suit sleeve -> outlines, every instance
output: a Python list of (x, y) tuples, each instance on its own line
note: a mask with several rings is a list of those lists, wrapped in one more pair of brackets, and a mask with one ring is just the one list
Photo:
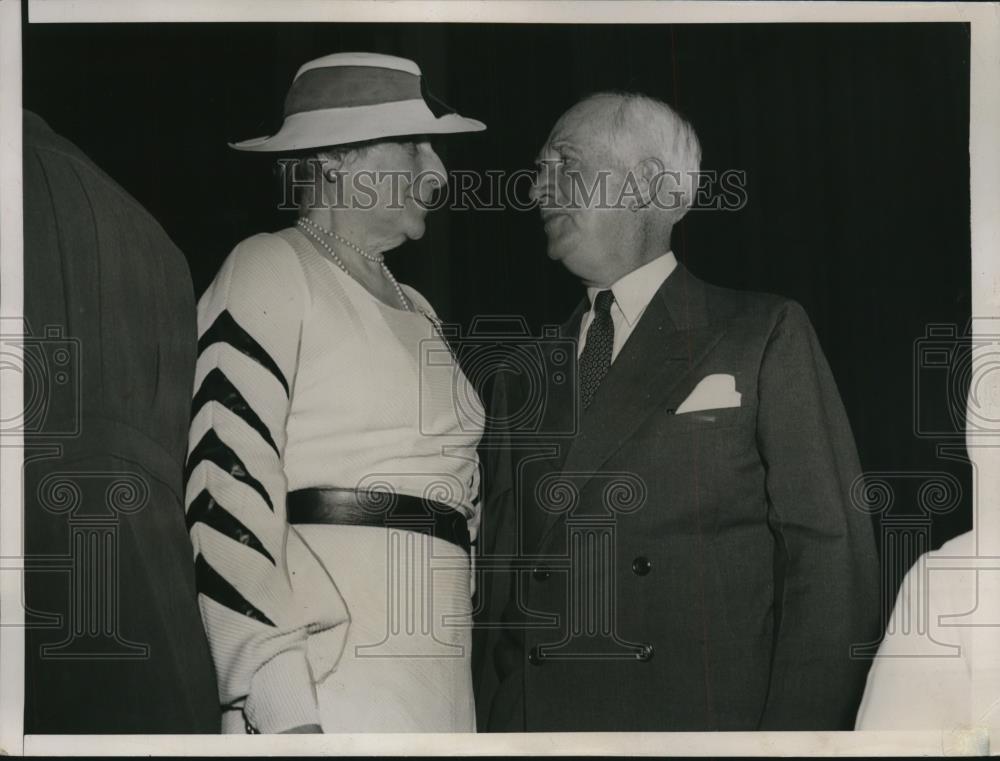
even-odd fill
[(850, 426), (830, 370), (809, 320), (800, 306), (788, 302), (779, 317), (764, 352), (759, 379), (758, 445), (766, 470), (768, 520), (775, 538), (775, 582), (776, 628), (769, 693), (761, 723), (761, 730), (851, 730), (870, 661), (851, 658), (850, 647), (877, 639), (878, 605), (878, 571), (871, 517), (852, 506), (851, 489), (861, 470)]
[[(492, 701), (500, 681), (495, 662), (495, 653), (501, 634), (497, 626), (508, 600), (511, 583), (511, 570), (497, 564), (508, 549), (504, 545), (512, 537), (509, 525), (513, 485), (510, 441), (501, 425), (489, 422), (485, 437), (483, 493), (484, 499), (480, 522), (479, 542), (482, 561), (475, 605), (475, 623), (472, 660), (478, 731), (489, 731)], [(505, 421), (508, 416), (507, 390), (504, 373), (497, 373), (486, 421)]]
[(308, 292), (293, 250), (278, 248), (264, 235), (241, 243), (228, 258), (198, 307), (199, 345), (186, 472), (186, 518), (194, 550), (199, 604), (216, 669), (223, 708), (241, 709), (248, 723), (260, 732), (277, 732), (305, 724), (319, 723), (312, 675), (307, 655), (307, 635), (346, 625), (347, 613), (335, 587), (311, 594), (324, 602), (307, 606), (293, 591), (286, 562), (288, 533), (285, 509), (287, 487), (283, 462), (291, 390), (295, 382), (301, 325)]

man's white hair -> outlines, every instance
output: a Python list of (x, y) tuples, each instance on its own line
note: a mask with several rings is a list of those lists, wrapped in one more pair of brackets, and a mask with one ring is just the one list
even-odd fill
[(678, 220), (693, 204), (701, 158), (701, 147), (693, 127), (668, 104), (655, 98), (640, 93), (607, 91), (593, 94), (583, 99), (579, 104), (599, 108), (609, 142), (626, 167), (630, 169), (645, 159), (654, 158), (661, 162), (665, 171), (679, 175), (679, 186), (673, 182), (673, 176), (666, 176), (660, 186), (660, 199), (663, 204), (670, 204), (671, 192), (679, 190), (683, 197), (682, 207), (676, 210)]

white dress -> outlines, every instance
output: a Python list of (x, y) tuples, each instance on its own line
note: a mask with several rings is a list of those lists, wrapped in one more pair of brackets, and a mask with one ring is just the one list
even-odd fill
[(224, 731), (280, 731), (300, 724), (319, 723), (325, 732), (451, 732), (475, 730), (471, 669), (471, 575), (469, 555), (455, 544), (413, 531), (366, 526), (286, 524), (284, 502), (287, 492), (316, 487), (375, 489), (436, 500), (466, 515), (473, 540), (478, 528), (479, 463), (475, 452), (483, 428), (483, 406), (435, 327), (436, 316), (421, 295), (405, 287), (418, 312), (387, 307), (321, 255), (303, 234), (294, 229), (248, 239), (235, 248), (199, 305), (199, 352), (186, 496), (199, 580), (199, 599), (219, 679)]

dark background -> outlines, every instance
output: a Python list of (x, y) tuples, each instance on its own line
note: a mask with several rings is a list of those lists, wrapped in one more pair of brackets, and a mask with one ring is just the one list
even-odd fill
[[(801, 301), (811, 317), (835, 374), (866, 471), (885, 473), (897, 495), (888, 520), (908, 518), (924, 525), (914, 474), (942, 471), (957, 475), (963, 488), (958, 504), (930, 517), (933, 547), (971, 527), (971, 472), (968, 464), (940, 457), (938, 445), (956, 438), (916, 436), (915, 409), (955, 431), (949, 405), (965, 395), (955, 363), (915, 370), (916, 352), (929, 324), (954, 325), (960, 336), (970, 317), (969, 155), (969, 27), (964, 24), (777, 25), (113, 24), (105, 25), (26, 25), (24, 32), (24, 105), (78, 145), (150, 210), (188, 257), (196, 292), (203, 291), (234, 244), (251, 234), (287, 226), (293, 218), (279, 211), (271, 158), (229, 150), (225, 142), (276, 132), (284, 96), (298, 65), (326, 53), (367, 49), (416, 59), (436, 96), (490, 126), (486, 133), (456, 136), (445, 143), (442, 157), (449, 169), (526, 169), (559, 114), (588, 92), (605, 89), (639, 90), (670, 102), (692, 121), (703, 145), (703, 169), (746, 171), (749, 204), (739, 211), (695, 211), (676, 229), (673, 250), (697, 276), (719, 285), (778, 293)], [(389, 254), (393, 270), (427, 296), (444, 319), (468, 326), (476, 314), (521, 314), (533, 329), (564, 320), (583, 292), (562, 267), (547, 260), (537, 212), (437, 212), (429, 218), (427, 236)], [(969, 344), (946, 336), (940, 343), (947, 354)]]

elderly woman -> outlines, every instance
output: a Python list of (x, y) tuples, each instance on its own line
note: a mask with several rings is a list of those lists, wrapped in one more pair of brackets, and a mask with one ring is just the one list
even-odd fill
[(325, 56), (300, 67), (286, 99), (284, 124), (275, 136), (233, 144), (238, 150), (279, 152), (296, 156), (289, 170), (300, 214), (294, 227), (252, 236), (235, 247), (198, 305), (199, 347), (187, 468), (186, 513), (194, 547), (200, 606), (216, 667), (225, 732), (450, 732), (476, 729), (470, 669), (470, 545), (478, 527), (478, 443), (482, 430), (482, 407), (439, 332), (434, 310), (416, 290), (395, 281), (383, 253), (423, 234), (428, 203), (444, 183), (444, 168), (429, 142), (429, 135), (484, 130), (484, 124), (443, 110), (425, 91), (415, 62), (366, 52)]

